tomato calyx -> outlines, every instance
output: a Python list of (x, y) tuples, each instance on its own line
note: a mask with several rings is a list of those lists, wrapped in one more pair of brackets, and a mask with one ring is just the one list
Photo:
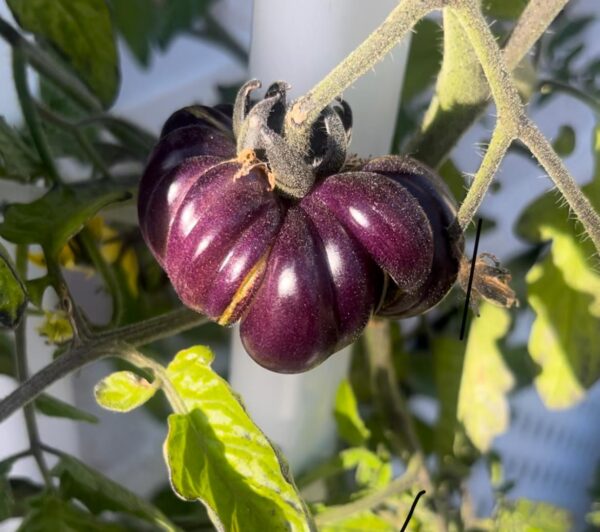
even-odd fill
[(266, 165), (266, 174), (272, 186), (284, 195), (296, 199), (301, 199), (310, 191), (318, 178), (336, 173), (343, 168), (346, 161), (348, 145), (351, 139), (352, 121), (352, 113), (349, 104), (341, 99), (337, 99), (334, 104), (326, 107), (312, 125), (310, 145), (301, 153), (287, 141), (284, 128), (284, 119), (291, 106), (286, 101), (287, 93), (291, 87), (285, 81), (277, 81), (269, 86), (263, 98), (254, 104), (251, 98), (251, 93), (262, 86), (259, 80), (250, 80), (243, 85), (238, 93), (233, 112), (233, 129), (236, 140), (238, 160), (246, 160), (249, 153), (253, 153), (258, 161), (251, 163), (257, 166), (259, 161)]

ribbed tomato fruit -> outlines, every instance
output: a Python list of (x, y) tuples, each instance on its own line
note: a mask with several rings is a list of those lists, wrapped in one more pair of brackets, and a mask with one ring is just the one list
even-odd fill
[[(344, 171), (345, 145), (340, 153), (340, 139), (349, 140), (348, 106), (329, 108), (315, 128), (310, 154), (288, 165), (291, 155), (281, 155), (282, 122), (279, 118), (285, 86), (276, 84), (268, 90), (265, 100), (251, 108), (248, 89), (240, 96), (232, 117), (231, 108), (194, 106), (177, 111), (166, 123), (140, 183), (138, 208), (141, 232), (184, 304), (226, 326), (240, 320), (242, 341), (250, 355), (263, 366), (274, 371), (290, 373), (308, 370), (356, 339), (377, 309), (385, 315), (398, 316), (417, 314), (437, 303), (455, 282), (462, 239), (451, 239), (447, 229), (453, 220), (453, 207), (446, 190), (431, 181), (429, 174), (407, 159), (390, 157), (369, 161), (361, 170)], [(284, 177), (282, 169), (309, 175), (309, 184), (280, 185)], [(258, 124), (263, 131), (251, 131)], [(393, 283), (382, 282), (386, 275)], [(391, 287), (383, 294), (384, 283)]]

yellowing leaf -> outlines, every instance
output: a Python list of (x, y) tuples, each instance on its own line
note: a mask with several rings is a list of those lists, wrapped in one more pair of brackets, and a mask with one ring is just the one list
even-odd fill
[(285, 463), (280, 463), (278, 456), (268, 440), (252, 421), (226, 382), (209, 367), (213, 356), (208, 348), (199, 346), (179, 352), (167, 369), (168, 376), (188, 410), (187, 414), (174, 414), (169, 417), (169, 431), (164, 449), (172, 487), (179, 496), (188, 500), (199, 500), (207, 507), (209, 514), (219, 530), (309, 531), (308, 517), (302, 501), (289, 477)]
[(155, 393), (158, 387), (158, 383), (150, 383), (145, 379), (129, 371), (119, 371), (112, 374), (100, 381), (95, 387), (94, 392), (96, 400), (101, 406), (107, 409), (119, 412), (127, 412), (140, 406), (150, 399)]
[(120, 262), (120, 266), (123, 270), (129, 291), (136, 298), (139, 292), (138, 288), (139, 264), (137, 257), (133, 248), (127, 248), (123, 254)]
[(65, 311), (59, 310), (54, 312), (44, 311), (45, 318), (41, 325), (37, 327), (37, 330), (41, 336), (46, 337), (49, 343), (58, 345), (63, 344), (68, 341), (73, 337), (73, 329)]
[(495, 436), (505, 431), (509, 423), (509, 408), (506, 395), (513, 385), (513, 378), (503, 360), (497, 341), (505, 336), (510, 326), (508, 310), (485, 303), (481, 308), (480, 317), (474, 319), (470, 329), (464, 362), (458, 405), (458, 418), (464, 425), (467, 434), (475, 446), (482, 452), (488, 451)]
[(351, 445), (362, 445), (370, 436), (370, 431), (365, 425), (359, 414), (356, 398), (352, 387), (346, 378), (340, 384), (337, 391), (334, 412), (338, 430), (338, 434)]

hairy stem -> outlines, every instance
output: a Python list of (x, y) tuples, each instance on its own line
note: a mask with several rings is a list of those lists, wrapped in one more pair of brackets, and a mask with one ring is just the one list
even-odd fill
[[(52, 488), (52, 481), (40, 444), (40, 439), (34, 404), (30, 403), (24, 406), (24, 416), (30, 447), (30, 451), (34, 458), (47, 488)], [(15, 332), (15, 371), (17, 380), (22, 384), (28, 379), (28, 370), (26, 340), (26, 332), (27, 316), (23, 315), (19, 324)], [(27, 263), (28, 247), (24, 245), (18, 245), (16, 253), (16, 267), (21, 278), (26, 278), (27, 270)]]
[(52, 183), (60, 183), (61, 180), (54, 161), (45, 133), (42, 128), (37, 111), (29, 90), (27, 79), (26, 67), (23, 52), (18, 48), (13, 49), (12, 62), (14, 82), (19, 101), (24, 118), (27, 125), (40, 158), (47, 174), (48, 181)]
[(520, 139), (529, 149), (551, 178), (567, 202), (570, 208), (576, 215), (594, 244), (598, 252), (600, 252), (600, 214), (596, 211), (575, 182), (549, 142), (532, 121), (527, 121), (521, 129)]
[(4, 19), (0, 17), (0, 38), (4, 39), (8, 44), (12, 46), (13, 50), (17, 49), (23, 54), (24, 58), (37, 72), (53, 82), (58, 87), (84, 108), (93, 111), (100, 111), (102, 108), (99, 102), (85, 86), (82, 82), (81, 82), (62, 65), (36, 45), (31, 43), (26, 39), (11, 25)]
[(498, 123), (492, 137), (482, 162), (464, 199), (459, 209), (457, 216), (457, 221), (462, 231), (465, 231), (473, 219), (484, 198), (487, 191), (514, 137), (508, 134)]
[(188, 411), (185, 404), (173, 385), (163, 365), (144, 355), (132, 347), (128, 346), (120, 353), (120, 356), (141, 369), (147, 369), (151, 370), (155, 377), (159, 382), (162, 389), (165, 394), (172, 409), (177, 414), (186, 414)]
[(32, 376), (19, 387), (0, 402), (0, 423), (21, 407), (28, 404), (34, 399), (46, 388), (70, 373), (94, 361), (107, 356), (118, 356), (122, 350), (123, 342), (135, 346), (141, 346), (178, 333), (206, 323), (207, 318), (188, 309), (182, 308), (142, 322), (122, 327), (96, 336), (84, 344), (71, 350), (57, 358), (37, 373)]
[(321, 111), (354, 82), (377, 64), (419, 20), (432, 11), (441, 8), (443, 4), (443, 0), (402, 0), (379, 27), (323, 79), (313, 88), (297, 100), (286, 117), (285, 131), (291, 145), (301, 153), (308, 146), (311, 126), (318, 117)]
[(568, 2), (570, 0), (530, 0), (519, 19), (504, 50), (504, 58), (507, 65), (511, 70), (515, 68), (525, 56)]

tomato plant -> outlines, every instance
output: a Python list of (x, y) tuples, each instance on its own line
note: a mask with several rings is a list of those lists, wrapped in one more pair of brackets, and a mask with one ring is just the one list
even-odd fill
[[(558, 530), (598, 523), (597, 500), (585, 515), (520, 495), (494, 439), (510, 429), (510, 392), (533, 388), (547, 409), (567, 409), (584, 400), (600, 376), (599, 277), (595, 264), (600, 248), (600, 126), (593, 130), (594, 176), (580, 188), (561, 159), (574, 152), (582, 133), (566, 123), (551, 143), (533, 122), (560, 93), (599, 113), (598, 61), (585, 59), (586, 33), (596, 18), (579, 14), (576, 1), (401, 0), (378, 29), (308, 92), (289, 102), (287, 82), (273, 82), (262, 94), (257, 79), (238, 84), (217, 106), (191, 104), (168, 116), (158, 137), (110, 110), (120, 85), (116, 32), (143, 65), (182, 32), (215, 42), (244, 63), (247, 54), (212, 14), (210, 1), (5, 0), (16, 22), (0, 19), (0, 38), (11, 47), (13, 80), (24, 122), (17, 126), (0, 119), (0, 183), (36, 191), (32, 202), (1, 201), (0, 235), (0, 341), (0, 372), (19, 382), (0, 402), (0, 423), (22, 408), (29, 446), (0, 460), (0, 521), (19, 518), (19, 530), (397, 530), (409, 525), (420, 530)], [(303, 471), (290, 471), (283, 455), (254, 422), (217, 366), (212, 349), (227, 340), (227, 326), (239, 321), (245, 350), (262, 366), (281, 373), (308, 372), (343, 347), (353, 344), (352, 370), (338, 388), (334, 413), (339, 445), (332, 457)], [(164, 426), (165, 487), (147, 500), (67, 452), (49, 445), (37, 427), (40, 414), (97, 424), (100, 416), (58, 399), (48, 389), (53, 383), (99, 359), (110, 359), (115, 369), (92, 390), (102, 408), (123, 413), (142, 408)], [(384, 57), (413, 27), (416, 31), (390, 155), (362, 158), (352, 153), (353, 115), (342, 93)], [(497, 171), (507, 154), (534, 156), (561, 196), (545, 193), (518, 213), (515, 229), (525, 250), (500, 261), (487, 249), (473, 256), (472, 224), (485, 198), (493, 202)], [(496, 122), (477, 171), (466, 181), (453, 147), (487, 109), (493, 99)], [(107, 323), (94, 323), (71, 284), (73, 272), (100, 279), (113, 305)], [(38, 371), (30, 374), (26, 326), (35, 320), (55, 356)], [(493, 512), (474, 511), (469, 479), (477, 464), (488, 466)], [(30, 456), (36, 463), (39, 479), (22, 479), (13, 472), (14, 464)], [(111, 209), (137, 205), (139, 224), (110, 218)], [(457, 336), (469, 300), (473, 311), (466, 341)], [(420, 415), (414, 405), (424, 398), (436, 407), (436, 418)], [(30, 90), (29, 70), (39, 75), (39, 91)], [(77, 177), (70, 176), (65, 161), (76, 162)], [(583, 468), (592, 481), (593, 455)], [(427, 15), (441, 10), (442, 24)], [(499, 220), (484, 219), (484, 232)], [(526, 339), (513, 333), (527, 328)]]

